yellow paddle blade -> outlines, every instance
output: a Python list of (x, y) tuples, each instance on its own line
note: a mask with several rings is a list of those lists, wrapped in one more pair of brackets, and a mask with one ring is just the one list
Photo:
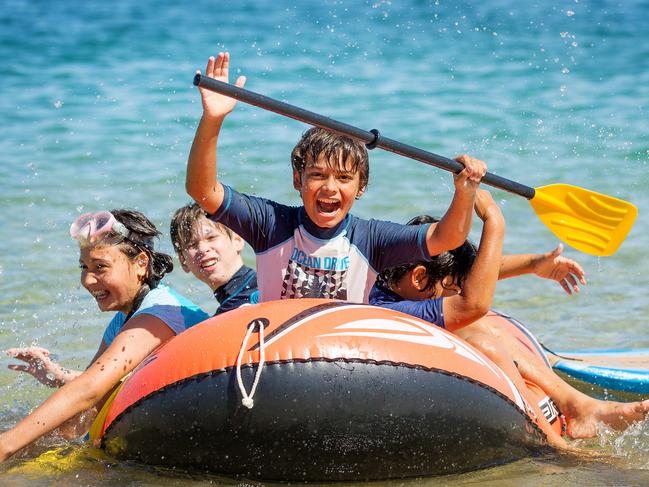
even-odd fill
[(560, 239), (569, 245), (585, 253), (600, 256), (608, 256), (613, 254), (625, 239), (637, 216), (637, 207), (630, 203), (616, 198), (567, 184), (554, 184), (535, 189), (535, 195), (530, 201), (533, 208), (544, 224)]

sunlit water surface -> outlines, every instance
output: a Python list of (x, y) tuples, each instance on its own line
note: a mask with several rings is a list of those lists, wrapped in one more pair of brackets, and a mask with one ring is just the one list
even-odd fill
[[(102, 316), (78, 282), (77, 247), (68, 237), (69, 222), (80, 212), (131, 206), (147, 213), (164, 232), (162, 247), (171, 253), (167, 226), (173, 210), (189, 201), (182, 188), (187, 154), (201, 109), (198, 95), (191, 83), (195, 68), (203, 68), (207, 56), (225, 48), (233, 53), (233, 74), (248, 75), (248, 88), (368, 129), (376, 126), (386, 136), (449, 156), (467, 152), (485, 159), (493, 172), (535, 187), (557, 182), (572, 183), (636, 203), (641, 217), (615, 257), (599, 259), (568, 250), (587, 270), (589, 284), (578, 297), (565, 297), (558, 286), (529, 277), (499, 284), (495, 307), (518, 317), (551, 348), (649, 348), (646, 250), (649, 232), (643, 218), (649, 208), (649, 117), (646, 109), (649, 99), (649, 7), (642, 1), (476, 2), (379, 1), (362, 3), (347, 1), (308, 2), (297, 6), (284, 1), (214, 2), (60, 2), (5, 0), (0, 7), (0, 192), (0, 349), (33, 343), (49, 348), (69, 367), (84, 367), (93, 354), (109, 316)], [(440, 479), (377, 483), (371, 485), (649, 485), (649, 428), (644, 424), (622, 435), (610, 434), (585, 446), (615, 455), (614, 462), (581, 462), (561, 457), (531, 459), (479, 472)], [(237, 188), (289, 203), (299, 202), (291, 184), (288, 154), (305, 126), (241, 103), (225, 124), (221, 144), (220, 170), (224, 180)], [(0, 468), (0, 484), (21, 485), (53, 481), (83, 485), (236, 485), (240, 482), (214, 477), (197, 478), (116, 462), (89, 448), (69, 447), (35, 464), (29, 460), (59, 443), (39, 443)], [(442, 214), (451, 199), (451, 175), (422, 164), (374, 151), (369, 192), (353, 207), (355, 215), (404, 221), (419, 213)], [(521, 198), (495, 191), (508, 223), (506, 247), (509, 252), (549, 251), (558, 243)], [(51, 391), (3, 367), (0, 371), (0, 429), (7, 429), (42, 401)], [(216, 307), (207, 289), (177, 269), (167, 281), (212, 312)]]

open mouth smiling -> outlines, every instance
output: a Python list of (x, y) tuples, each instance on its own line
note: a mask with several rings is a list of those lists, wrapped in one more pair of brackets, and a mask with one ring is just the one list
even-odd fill
[(319, 199), (316, 201), (316, 205), (318, 212), (325, 214), (332, 214), (338, 211), (341, 205), (340, 201), (328, 199)]
[(91, 292), (92, 296), (98, 301), (105, 299), (109, 294), (109, 292), (105, 290), (100, 290), (102, 291), (95, 291)]
[(214, 258), (210, 258), (203, 261), (201, 261), (200, 266), (201, 269), (206, 269), (210, 268), (214, 266), (219, 262), (220, 262), (220, 258), (216, 257)]

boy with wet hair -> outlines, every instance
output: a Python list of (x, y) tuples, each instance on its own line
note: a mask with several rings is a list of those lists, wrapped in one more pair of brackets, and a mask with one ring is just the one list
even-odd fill
[(247, 304), (257, 303), (257, 288), (256, 271), (244, 265), (241, 254), (245, 243), (241, 237), (223, 224), (209, 220), (204, 210), (194, 203), (178, 209), (171, 220), (170, 231), (171, 239), (183, 270), (192, 274), (210, 287), (219, 303), (215, 316)]
[(322, 129), (311, 129), (306, 131), (292, 151), (291, 160), (293, 174), (301, 174), (306, 168), (309, 161), (316, 161), (321, 154), (326, 161), (336, 161), (340, 153), (342, 160), (351, 161), (349, 168), (351, 172), (359, 174), (359, 184), (361, 188), (366, 188), (369, 180), (369, 160), (366, 148), (347, 137), (342, 137)]
[[(455, 193), (447, 214), (436, 224), (427, 224), (416, 227), (387, 222), (354, 218), (349, 212), (355, 200), (363, 194), (367, 185), (369, 170), (367, 150), (361, 142), (317, 128), (308, 130), (294, 149), (292, 155), (294, 188), (299, 192), (303, 205), (299, 207), (290, 207), (265, 199), (239, 193), (218, 180), (216, 166), (218, 137), (223, 122), (237, 101), (199, 87), (204, 111), (189, 155), (186, 183), (187, 192), (209, 215), (210, 219), (223, 223), (241, 235), (253, 248), (256, 253), (260, 302), (276, 299), (309, 297), (332, 298), (355, 302), (366, 302), (377, 273), (388, 267), (414, 260), (423, 260), (463, 244), (470, 229), (476, 190), (486, 171), (485, 163), (467, 156), (457, 158), (466, 168), (454, 179)], [(228, 83), (229, 53), (219, 53), (216, 59), (210, 56), (205, 74)], [(235, 85), (242, 87), (246, 80), (240, 76)]]

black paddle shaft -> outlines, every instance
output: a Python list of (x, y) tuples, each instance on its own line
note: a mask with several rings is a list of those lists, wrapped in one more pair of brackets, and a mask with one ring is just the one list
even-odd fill
[[(420, 161), (456, 174), (462, 171), (464, 166), (457, 161), (384, 137), (375, 129), (368, 131), (350, 125), (257, 93), (246, 89), (205, 76), (196, 73), (194, 80), (195, 85), (288, 117), (305, 123), (327, 129), (363, 141), (369, 149), (378, 147), (402, 156)], [(535, 189), (491, 173), (487, 172), (481, 181), (491, 186), (531, 199), (535, 196)]]

